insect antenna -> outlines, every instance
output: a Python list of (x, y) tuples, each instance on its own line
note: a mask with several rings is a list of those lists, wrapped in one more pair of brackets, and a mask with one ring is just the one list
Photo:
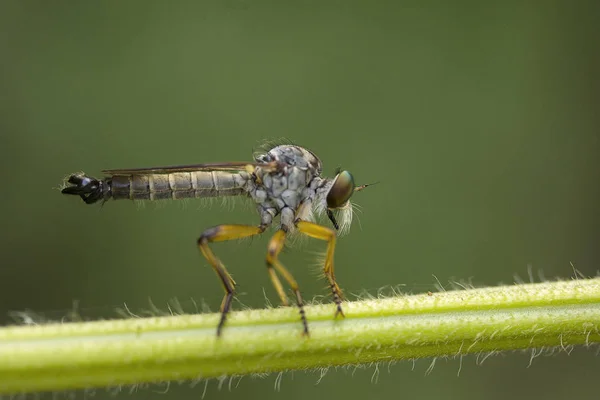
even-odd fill
[(358, 192), (361, 191), (370, 186), (376, 185), (377, 184), (381, 182), (379, 181), (376, 182), (368, 184), (365, 184), (355, 187), (354, 191)]

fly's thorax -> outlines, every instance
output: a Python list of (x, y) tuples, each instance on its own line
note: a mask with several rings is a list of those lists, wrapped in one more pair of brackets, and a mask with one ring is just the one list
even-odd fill
[(277, 170), (258, 167), (255, 172), (257, 177), (256, 182), (256, 188), (251, 194), (256, 203), (275, 208), (277, 210), (282, 210), (285, 206), (295, 210), (303, 199), (308, 195), (307, 189), (315, 179), (314, 173), (311, 169), (292, 166), (285, 166)]
[(304, 169), (297, 167), (287, 166), (277, 170), (273, 170), (263, 169), (259, 167), (255, 170), (256, 178), (255, 183), (256, 187), (249, 194), (257, 204), (257, 209), (261, 217), (261, 224), (266, 226), (271, 225), (276, 216), (280, 216), (281, 225), (293, 230), (297, 212), (301, 203), (313, 200), (315, 193), (315, 189), (318, 184), (318, 178), (314, 177), (309, 169)]
[(313, 153), (311, 151), (299, 146), (293, 145), (280, 145), (270, 149), (268, 152), (261, 154), (257, 154), (255, 157), (256, 162), (269, 163), (276, 161), (284, 165), (297, 167), (303, 169), (310, 170), (313, 175), (316, 176), (320, 175), (322, 170), (322, 164), (319, 158)]

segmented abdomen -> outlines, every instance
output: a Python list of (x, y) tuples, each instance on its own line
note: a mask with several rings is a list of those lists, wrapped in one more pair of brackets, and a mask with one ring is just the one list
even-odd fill
[(150, 200), (199, 198), (240, 195), (246, 193), (245, 187), (249, 178), (248, 174), (244, 172), (202, 171), (193, 171), (164, 174), (114, 175), (111, 180), (111, 190), (113, 199)]

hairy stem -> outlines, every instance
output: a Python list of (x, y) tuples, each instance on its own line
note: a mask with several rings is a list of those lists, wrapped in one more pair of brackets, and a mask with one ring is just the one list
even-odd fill
[(302, 328), (296, 308), (281, 308), (232, 312), (220, 339), (215, 336), (218, 314), (192, 315), (0, 328), (0, 393), (6, 393), (72, 389), (189, 379), (196, 379), (334, 366), (427, 357), (456, 356), (475, 353), (556, 346), (563, 349), (576, 345), (588, 345), (600, 342), (600, 278), (463, 290), (348, 302), (343, 304), (347, 317), (342, 320), (333, 320), (335, 306), (331, 304), (306, 306), (311, 336), (302, 337)]

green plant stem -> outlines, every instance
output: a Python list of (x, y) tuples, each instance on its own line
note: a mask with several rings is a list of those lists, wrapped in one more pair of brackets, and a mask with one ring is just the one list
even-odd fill
[(600, 278), (463, 290), (357, 301), (344, 303), (346, 319), (333, 320), (334, 305), (326, 304), (306, 307), (311, 337), (301, 337), (302, 328), (296, 308), (282, 308), (231, 312), (221, 339), (215, 336), (218, 314), (194, 315), (11, 327), (0, 329), (0, 393), (73, 389), (174, 380), (206, 378), (390, 361), (423, 357), (458, 356), (475, 353), (555, 346), (563, 349), (600, 342)]

